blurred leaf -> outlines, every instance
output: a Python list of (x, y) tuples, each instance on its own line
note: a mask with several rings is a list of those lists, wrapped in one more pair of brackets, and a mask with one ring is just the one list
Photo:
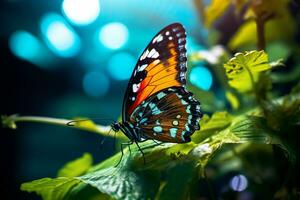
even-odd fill
[(35, 192), (39, 195), (41, 195), (44, 200), (62, 200), (67, 198), (67, 196), (72, 188), (76, 186), (76, 185), (81, 181), (73, 178), (59, 177), (60, 178), (53, 179), (49, 178), (45, 178), (26, 183), (21, 184), (21, 190), (24, 191), (31, 192)]
[(269, 57), (269, 60), (272, 62), (278, 60), (278, 58), (281, 58), (285, 60), (290, 56), (291, 52), (291, 47), (288, 45), (282, 42), (274, 42), (267, 45), (266, 51)]
[[(265, 24), (265, 35), (267, 47), (269, 43), (279, 40), (282, 41), (288, 41), (295, 36), (296, 28), (295, 23), (293, 19), (290, 15), (285, 15), (278, 18), (270, 20)], [(252, 21), (247, 21), (240, 26), (238, 30), (231, 38), (228, 44), (228, 47), (233, 50), (249, 48), (249, 46), (252, 47), (256, 44), (257, 40), (257, 34), (256, 25), (255, 21), (251, 20)]]
[(295, 66), (295, 67), (286, 73), (274, 72), (271, 74), (271, 78), (273, 83), (286, 83), (295, 82), (299, 80), (300, 80), (300, 66)]
[(223, 101), (217, 99), (215, 93), (211, 91), (206, 91), (202, 90), (191, 84), (189, 84), (188, 87), (187, 87), (189, 91), (193, 92), (196, 99), (197, 99), (201, 102), (202, 106), (202, 111), (207, 112), (214, 112), (217, 110), (223, 110), (225, 106), (224, 102), (221, 102)]
[(229, 80), (229, 85), (234, 88), (240, 92), (254, 91), (256, 86), (255, 85), (258, 81), (260, 72), (266, 71), (270, 70), (272, 66), (269, 63), (267, 54), (263, 51), (249, 51), (251, 52), (238, 53), (226, 63), (224, 65), (225, 71), (226, 69), (226, 74)]
[(255, 0), (257, 1), (251, 1), (248, 9), (244, 16), (245, 19), (253, 18), (254, 19), (268, 17), (280, 17), (287, 14), (288, 12), (288, 6), (289, 0), (267, 0), (259, 1)]
[[(300, 95), (298, 94), (291, 94), (286, 96), (285, 96), (282, 101), (283, 102), (264, 102), (263, 107), (265, 118), (266, 116), (268, 126), (274, 130), (275, 131), (282, 131), (289, 130), (290, 126), (300, 125)], [(290, 134), (289, 132), (285, 134)]]
[(229, 58), (229, 54), (223, 46), (219, 45), (214, 45), (213, 47), (208, 50), (203, 49), (190, 54), (189, 55), (189, 61), (191, 62), (198, 63), (201, 61), (205, 61), (210, 64), (213, 65), (221, 64), (224, 60)]
[(92, 165), (93, 160), (91, 155), (88, 153), (86, 153), (81, 157), (64, 165), (62, 169), (60, 169), (57, 176), (60, 177), (73, 177), (81, 175), (87, 171)]
[(239, 108), (240, 104), (238, 99), (232, 92), (228, 91), (226, 91), (225, 96), (226, 94), (226, 98), (230, 104), (232, 108), (233, 109), (235, 110)]
[(219, 17), (223, 15), (228, 8), (231, 2), (231, 0), (212, 0), (210, 5), (205, 8), (205, 25), (208, 27), (212, 26), (212, 25)]
[(1, 118), (1, 122), (3, 127), (6, 128), (16, 129), (17, 127), (15, 121), (15, 117), (19, 116), (16, 113), (15, 115), (5, 116), (7, 115), (2, 115)]

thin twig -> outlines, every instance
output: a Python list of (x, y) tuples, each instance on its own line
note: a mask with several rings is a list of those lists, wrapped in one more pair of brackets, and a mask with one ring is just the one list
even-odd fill
[(2, 122), (3, 126), (14, 129), (15, 127), (16, 129), (16, 123), (23, 122), (30, 122), (47, 124), (61, 126), (78, 129), (91, 132), (97, 133), (101, 135), (112, 137), (113, 136), (109, 135), (108, 134), (111, 127), (110, 126), (106, 126), (94, 124), (86, 125), (81, 122), (77, 122), (73, 124), (75, 125), (70, 126), (68, 125), (70, 121), (72, 121), (73, 120), (54, 118), (46, 117), (28, 116), (24, 116), (13, 115), (9, 116), (2, 116)]

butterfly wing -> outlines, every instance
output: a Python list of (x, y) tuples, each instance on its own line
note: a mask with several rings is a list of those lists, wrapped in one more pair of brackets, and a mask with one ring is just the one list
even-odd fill
[(167, 88), (174, 87), (179, 87), (186, 84), (185, 74), (186, 70), (186, 50), (185, 46), (186, 42), (186, 36), (185, 31), (182, 25), (178, 23), (174, 23), (164, 28), (154, 37), (140, 57), (136, 65), (126, 91), (123, 103), (123, 122), (128, 121), (134, 110), (144, 101), (152, 95)]
[(149, 98), (135, 109), (131, 116), (130, 120), (133, 125), (134, 123), (139, 132), (142, 138), (147, 139), (155, 139), (164, 142), (184, 143), (191, 141), (190, 137), (194, 132), (194, 131), (199, 129), (199, 121), (202, 115), (200, 111), (200, 103), (192, 97), (192, 93), (186, 91), (184, 87), (173, 87), (162, 90)]

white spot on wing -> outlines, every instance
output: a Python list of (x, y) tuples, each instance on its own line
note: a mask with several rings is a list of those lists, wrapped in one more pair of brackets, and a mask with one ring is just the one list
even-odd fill
[(137, 84), (133, 84), (132, 87), (133, 92), (135, 93), (139, 90), (140, 84), (141, 83)]
[(168, 30), (166, 33), (167, 37), (170, 33)]
[(163, 36), (160, 34), (154, 38), (152, 42), (152, 43), (156, 43), (157, 41), (157, 43), (163, 40)]
[(152, 58), (158, 58), (159, 57), (159, 53), (157, 52), (156, 51), (154, 55), (152, 55)]
[(170, 36), (168, 39), (171, 40), (174, 38)]
[(142, 71), (149, 65), (145, 64), (143, 65), (138, 68), (138, 71)]
[(156, 53), (157, 53), (156, 49), (155, 48), (151, 49), (151, 50), (147, 56), (149, 58), (150, 58)]
[(140, 58), (140, 60), (144, 60), (147, 56), (149, 52), (148, 48), (142, 55)]

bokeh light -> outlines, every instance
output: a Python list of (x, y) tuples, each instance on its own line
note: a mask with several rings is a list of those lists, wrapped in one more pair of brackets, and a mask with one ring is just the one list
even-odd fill
[(128, 40), (129, 34), (127, 27), (123, 24), (118, 22), (113, 22), (115, 23), (111, 23), (107, 24), (103, 27), (101, 29), (99, 32), (99, 33), (98, 37), (101, 43), (108, 48), (113, 49), (118, 49), (124, 46)]
[(62, 8), (63, 12), (66, 16), (73, 24), (78, 25), (87, 25), (95, 21), (99, 15), (100, 13), (100, 4), (99, 0), (64, 0), (62, 6)]
[(31, 60), (37, 56), (38, 56), (39, 52), (41, 48), (41, 45), (38, 39), (30, 33), (26, 31), (18, 31), (14, 33), (13, 33), (10, 38), (9, 43), (10, 48), (15, 55), (20, 58), (27, 60)]
[(72, 28), (60, 15), (53, 13), (51, 13), (46, 15), (42, 18), (41, 25), (41, 30), (46, 43), (51, 50), (57, 55), (63, 57), (70, 57), (75, 55), (79, 52), (81, 44), (79, 36), (76, 33)]
[(195, 66), (191, 71), (189, 78), (191, 83), (197, 87), (199, 88), (207, 91), (208, 90), (211, 88), (213, 82), (213, 78), (211, 73), (206, 67), (200, 66)]
[(123, 52), (115, 54), (110, 58), (110, 59), (108, 63), (108, 71), (112, 78), (116, 80), (125, 80), (129, 79), (132, 73), (137, 60), (131, 54)]
[(233, 177), (230, 182), (230, 186), (232, 190), (240, 192), (245, 190), (246, 189), (248, 185), (248, 181), (246, 177), (243, 175), (237, 175)]
[(47, 66), (49, 63), (49, 59), (48, 57), (50, 56), (46, 49), (40, 41), (35, 36), (28, 32), (23, 30), (20, 30), (15, 32), (10, 36), (9, 41), (9, 45), (10, 49), (14, 55), (22, 59), (30, 62), (36, 65), (43, 67)]
[(83, 87), (84, 91), (88, 96), (95, 97), (99, 97), (103, 96), (108, 92), (110, 84), (108, 77), (104, 74), (100, 72), (96, 72), (92, 71), (93, 72), (89, 72), (84, 76), (83, 81)]

